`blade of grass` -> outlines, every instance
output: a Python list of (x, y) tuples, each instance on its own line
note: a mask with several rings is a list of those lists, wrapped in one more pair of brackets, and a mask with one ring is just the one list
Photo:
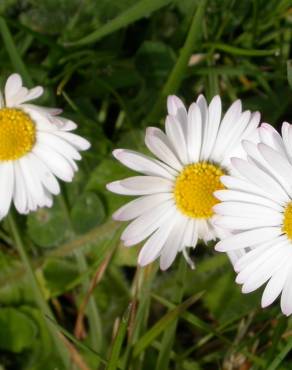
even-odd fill
[[(181, 318), (185, 320), (197, 328), (198, 328), (209, 333), (210, 334), (212, 334), (221, 340), (226, 344), (229, 346), (233, 346), (233, 342), (232, 342), (218, 331), (213, 329), (213, 328), (195, 315), (187, 311), (181, 313)], [(174, 308), (177, 306), (171, 302), (170, 302), (164, 298), (155, 294), (152, 294), (152, 297), (162, 304), (169, 308)], [(249, 358), (251, 359), (257, 364), (261, 366), (265, 364), (264, 360), (246, 351), (242, 350), (240, 351)]]
[(201, 298), (202, 294), (203, 293), (199, 293), (189, 298), (181, 304), (177, 306), (170, 311), (166, 314), (157, 322), (139, 339), (135, 345), (133, 354), (135, 358), (146, 349), (154, 340), (160, 334), (173, 323), (173, 321), (183, 314), (185, 310), (186, 310), (193, 304)]
[(118, 369), (119, 358), (121, 353), (121, 350), (124, 339), (126, 335), (131, 310), (131, 306), (130, 304), (123, 316), (121, 321), (115, 338), (111, 349), (111, 353), (108, 362), (108, 366), (107, 364), (106, 370), (114, 370)]
[(291, 88), (292, 90), (292, 60), (288, 60), (287, 63), (287, 77), (289, 85)]
[(63, 46), (77, 46), (90, 44), (95, 42), (99, 40), (103, 37), (112, 33), (142, 18), (146, 15), (150, 15), (151, 13), (172, 2), (172, 0), (140, 0), (139, 2), (131, 7), (127, 10), (120, 14), (115, 18), (108, 22), (97, 30), (83, 38), (77, 41), (73, 42), (65, 42)]
[(63, 334), (66, 338), (70, 339), (76, 346), (83, 350), (87, 352), (89, 352), (95, 355), (98, 361), (99, 360), (102, 364), (107, 365), (108, 363), (109, 362), (105, 359), (103, 357), (100, 353), (90, 347), (86, 345), (82, 342), (76, 339), (77, 338), (60, 325), (50, 317), (46, 315), (46, 319), (51, 322), (51, 324), (58, 328), (59, 332)]
[(292, 349), (292, 338), (289, 340), (288, 340), (286, 345), (278, 354), (274, 359), (270, 365), (271, 366), (266, 367), (266, 370), (274, 370), (278, 369), (282, 362), (288, 354)]
[(12, 36), (6, 22), (3, 17), (0, 17), (0, 30), (4, 43), (6, 49), (9, 55), (12, 64), (16, 72), (18, 72), (22, 77), (24, 81), (27, 86), (31, 87), (33, 82), (27, 70), (27, 69), (18, 52)]
[[(176, 331), (177, 327), (178, 319), (177, 317), (170, 326), (165, 330), (161, 343), (161, 347), (156, 365), (156, 370), (167, 369), (169, 368), (170, 355), (173, 345), (175, 338)], [(186, 269), (187, 265), (184, 257), (182, 255), (180, 258), (179, 267), (177, 273), (176, 285), (174, 289), (173, 297), (173, 301), (176, 305), (180, 304), (183, 298), (184, 290), (184, 285), (186, 274)]]
[(201, 0), (196, 10), (184, 44), (181, 50), (180, 55), (175, 65), (158, 98), (156, 103), (153, 108), (150, 112), (145, 121), (148, 123), (155, 122), (159, 117), (166, 98), (168, 95), (176, 92), (180, 86), (183, 79), (186, 73), (187, 68), (190, 57), (197, 45), (202, 33), (202, 20), (204, 15), (206, 0)]
[(276, 55), (279, 51), (278, 49), (268, 50), (249, 49), (245, 49), (229, 45), (222, 43), (207, 43), (202, 46), (209, 48), (214, 48), (214, 50), (220, 50), (233, 55), (239, 56), (243, 56), (260, 57), (265, 56)]

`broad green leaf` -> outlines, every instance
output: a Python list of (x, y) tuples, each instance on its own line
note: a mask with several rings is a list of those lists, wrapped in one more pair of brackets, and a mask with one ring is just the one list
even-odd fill
[(28, 231), (29, 235), (36, 244), (43, 247), (50, 247), (54, 246), (58, 244), (68, 237), (68, 233), (67, 222), (65, 218), (64, 214), (56, 200), (52, 208), (42, 208), (33, 213), (30, 213), (27, 219)]
[(0, 310), (0, 326), (1, 330), (0, 341), (0, 349), (10, 351), (15, 353), (19, 353), (32, 346), (36, 338), (37, 332), (37, 328), (32, 320), (26, 315), (15, 308), (9, 307), (2, 307)]
[(83, 234), (102, 223), (105, 218), (105, 214), (104, 205), (100, 199), (98, 195), (92, 192), (86, 192), (81, 195), (73, 205), (71, 212), (71, 218), (74, 229), (78, 234)]

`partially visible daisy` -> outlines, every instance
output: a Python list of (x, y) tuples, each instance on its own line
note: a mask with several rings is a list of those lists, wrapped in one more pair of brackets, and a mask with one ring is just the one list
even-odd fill
[(62, 110), (43, 107), (27, 103), (43, 95), (43, 88), (39, 86), (29, 89), (23, 87), (20, 75), (12, 74), (7, 80), (4, 91), (4, 95), (0, 94), (0, 219), (8, 213), (12, 200), (19, 213), (27, 213), (40, 207), (52, 205), (52, 194), (58, 194), (60, 189), (57, 178), (70, 183), (77, 168), (75, 161), (81, 159), (79, 151), (88, 149), (90, 145), (88, 141), (81, 137), (70, 132), (77, 127), (74, 122), (59, 116)]
[(281, 293), (281, 308), (283, 313), (289, 316), (292, 312), (292, 126), (285, 121), (282, 126), (282, 138), (273, 127), (264, 123), (259, 130), (261, 142), (257, 145), (247, 141), (243, 145), (248, 156), (248, 161), (236, 158), (231, 160), (239, 175), (235, 177), (229, 176), (223, 176), (221, 180), (228, 190), (218, 190), (215, 194), (221, 202), (213, 207), (217, 214), (214, 221), (217, 226), (230, 228), (234, 230), (236, 234), (218, 242), (215, 250), (229, 252), (237, 249), (245, 250), (244, 254), (234, 265), (237, 274), (236, 283), (243, 284), (242, 291), (249, 294), (267, 282), (261, 301), (262, 307), (270, 306)]
[(249, 111), (243, 111), (239, 100), (233, 103), (221, 121), (221, 100), (219, 96), (215, 96), (208, 107), (205, 97), (200, 95), (196, 102), (191, 105), (188, 112), (180, 99), (175, 96), (170, 96), (167, 102), (168, 114), (165, 124), (165, 133), (160, 129), (151, 127), (146, 130), (145, 142), (147, 147), (158, 158), (155, 159), (131, 150), (117, 149), (113, 153), (116, 158), (126, 166), (145, 175), (112, 182), (106, 186), (109, 190), (118, 194), (140, 196), (113, 213), (113, 219), (121, 221), (133, 220), (124, 231), (121, 237), (125, 246), (131, 246), (139, 243), (147, 239), (139, 255), (138, 261), (140, 265), (147, 265), (160, 256), (160, 266), (164, 271), (171, 265), (179, 251), (183, 252), (189, 263), (191, 262), (186, 251), (186, 247), (196, 247), (199, 238), (206, 242), (220, 237), (220, 229), (212, 225), (213, 212), (212, 208), (218, 201), (213, 195), (214, 191), (225, 188), (220, 181), (221, 176), (229, 172), (230, 165), (229, 160), (232, 153), (240, 149), (240, 140), (254, 135), (260, 119), (259, 112), (253, 114)]

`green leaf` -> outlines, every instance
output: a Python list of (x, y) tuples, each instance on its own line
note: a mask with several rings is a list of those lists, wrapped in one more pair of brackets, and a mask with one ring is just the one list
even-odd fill
[(149, 86), (153, 88), (154, 86), (160, 87), (162, 83), (166, 80), (175, 62), (175, 55), (172, 49), (164, 43), (155, 41), (145, 41), (142, 45), (137, 52), (135, 59), (136, 68), (140, 73), (142, 77)]
[(119, 15), (115, 18), (104, 25), (92, 33), (81, 39), (75, 42), (68, 43), (64, 46), (77, 46), (89, 44), (93, 43), (97, 41), (103, 37), (112, 33), (142, 18), (146, 15), (149, 15), (153, 12), (170, 3), (173, 0), (140, 0), (139, 2)]
[(35, 340), (37, 332), (37, 329), (33, 321), (26, 315), (22, 313), (18, 310), (14, 308), (9, 307), (5, 308), (0, 308), (0, 326), (1, 330), (0, 341), (0, 349), (10, 351), (15, 353), (19, 353), (26, 349), (30, 348), (33, 344)]
[(57, 295), (62, 293), (66, 290), (67, 286), (71, 284), (78, 276), (78, 273), (75, 265), (71, 261), (63, 259), (57, 258), (50, 258), (47, 259), (43, 268), (43, 273), (45, 280), (46, 284), (46, 288), (50, 291), (52, 295)]
[(67, 222), (63, 213), (57, 201), (55, 201), (52, 208), (43, 208), (33, 213), (30, 213), (27, 219), (28, 233), (32, 240), (38, 245), (44, 247), (51, 247), (56, 245), (63, 241), (68, 235), (66, 234), (67, 226)]
[(105, 211), (104, 206), (98, 195), (92, 192), (86, 192), (80, 196), (74, 204), (71, 213), (71, 218), (74, 229), (77, 233), (82, 234), (101, 224), (105, 218)]

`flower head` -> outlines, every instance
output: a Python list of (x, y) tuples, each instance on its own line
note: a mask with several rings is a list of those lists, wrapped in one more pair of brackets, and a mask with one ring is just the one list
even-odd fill
[(61, 110), (47, 108), (27, 103), (43, 95), (43, 88), (39, 86), (29, 89), (23, 86), (21, 77), (17, 74), (12, 74), (7, 80), (3, 97), (0, 91), (0, 219), (8, 213), (12, 200), (20, 213), (27, 213), (40, 207), (52, 205), (52, 194), (59, 194), (60, 188), (56, 177), (66, 181), (71, 181), (77, 168), (75, 161), (81, 159), (79, 151), (88, 149), (90, 145), (88, 141), (70, 132), (76, 128), (76, 123), (59, 116)]
[(152, 158), (134, 151), (118, 149), (113, 152), (114, 156), (126, 166), (145, 175), (128, 178), (108, 184), (108, 189), (113, 192), (126, 195), (140, 196), (118, 210), (112, 215), (115, 220), (126, 221), (133, 220), (124, 231), (121, 238), (126, 246), (131, 246), (147, 239), (139, 255), (138, 262), (142, 265), (146, 265), (160, 256), (160, 269), (167, 269), (173, 262), (178, 252), (182, 251), (189, 262), (190, 260), (186, 253), (186, 247), (195, 247), (199, 239), (207, 241), (216, 239), (220, 234), (220, 229), (212, 225), (213, 211), (212, 207), (219, 201), (213, 196), (213, 192), (224, 187), (219, 178), (230, 171), (230, 155), (236, 150), (240, 150), (240, 140), (254, 134), (260, 118), (259, 113), (252, 114), (248, 111), (242, 112), (240, 100), (233, 103), (221, 121), (221, 100), (219, 96), (215, 96), (208, 107), (205, 98), (201, 95), (190, 107), (188, 112), (180, 99), (175, 96), (170, 96), (167, 102), (168, 114), (165, 124), (165, 133), (160, 129), (151, 127), (146, 130), (145, 142), (147, 147), (157, 158)]
[(242, 291), (249, 294), (267, 282), (262, 298), (262, 307), (269, 306), (281, 293), (281, 308), (284, 314), (288, 315), (292, 314), (292, 125), (285, 122), (282, 127), (282, 138), (272, 126), (264, 123), (259, 129), (261, 142), (257, 145), (247, 141), (243, 143), (249, 160), (244, 160), (237, 158), (231, 160), (237, 172), (238, 176), (223, 176), (221, 180), (227, 189), (214, 193), (221, 202), (213, 207), (217, 215), (214, 222), (219, 227), (232, 228), (235, 234), (220, 241), (215, 250), (228, 252), (237, 249), (242, 255), (233, 265), (238, 274), (236, 280), (238, 284), (243, 284)]

